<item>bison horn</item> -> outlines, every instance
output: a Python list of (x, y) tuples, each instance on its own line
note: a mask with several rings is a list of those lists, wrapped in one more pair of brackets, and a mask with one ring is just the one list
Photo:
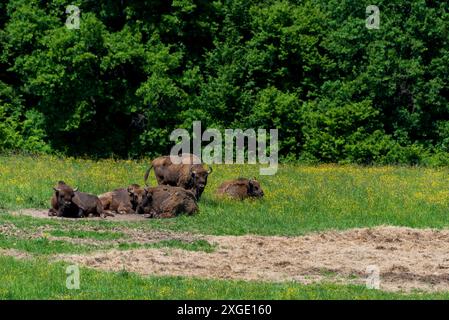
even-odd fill
[(209, 174), (211, 174), (213, 171), (212, 166), (208, 165), (209, 169), (207, 172)]
[(53, 186), (53, 189), (55, 192), (59, 192), (60, 190), (54, 187)]
[(79, 191), (78, 190), (78, 187), (76, 187), (72, 190), (75, 192)]

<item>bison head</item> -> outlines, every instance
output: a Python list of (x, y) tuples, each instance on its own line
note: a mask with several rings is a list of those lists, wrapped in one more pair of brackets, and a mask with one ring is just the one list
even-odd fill
[(141, 198), (140, 202), (137, 203), (136, 212), (136, 213), (140, 214), (144, 214), (146, 210), (144, 209), (147, 209), (151, 207), (153, 199), (153, 189), (150, 187), (142, 189), (141, 188), (142, 193), (141, 194)]
[(197, 200), (199, 200), (207, 184), (207, 179), (209, 174), (212, 173), (212, 167), (209, 166), (209, 170), (204, 169), (201, 164), (197, 166), (192, 166), (190, 170), (191, 177), (192, 181), (192, 190), (194, 193)]
[(59, 207), (63, 209), (69, 208), (72, 204), (72, 200), (75, 195), (75, 192), (79, 189), (77, 188), (73, 189), (62, 181), (58, 182), (58, 186), (53, 188), (57, 201)]
[(248, 184), (248, 195), (252, 197), (256, 197), (259, 198), (264, 196), (264, 194), (263, 190), (262, 190), (259, 182), (254, 178), (253, 179), (249, 179)]
[(131, 184), (127, 189), (128, 193), (130, 197), (132, 206), (134, 210), (144, 201), (145, 193), (145, 189), (141, 188), (140, 186), (136, 184)]

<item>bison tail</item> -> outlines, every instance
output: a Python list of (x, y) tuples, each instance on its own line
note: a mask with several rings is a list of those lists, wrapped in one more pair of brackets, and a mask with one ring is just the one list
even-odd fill
[(144, 182), (147, 187), (149, 186), (147, 182), (148, 178), (150, 172), (153, 167), (153, 165), (149, 165), (151, 166), (146, 170), (144, 177)]

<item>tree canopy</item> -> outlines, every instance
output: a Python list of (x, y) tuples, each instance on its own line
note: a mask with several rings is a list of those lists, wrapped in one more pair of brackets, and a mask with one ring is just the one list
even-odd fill
[[(193, 121), (200, 120), (205, 128), (279, 128), (280, 156), (284, 159), (331, 162), (374, 163), (413, 163), (449, 164), (449, 16), (447, 0), (379, 0), (375, 3), (380, 9), (380, 29), (368, 29), (366, 8), (373, 1), (355, 0), (134, 0), (79, 0), (71, 2), (60, 0), (6, 0), (0, 4), (0, 150), (25, 150), (35, 152), (59, 152), (68, 155), (102, 157), (138, 157), (167, 153), (172, 144), (168, 135), (176, 128), (191, 128)], [(65, 26), (69, 3), (80, 8), (80, 29), (70, 29)]]

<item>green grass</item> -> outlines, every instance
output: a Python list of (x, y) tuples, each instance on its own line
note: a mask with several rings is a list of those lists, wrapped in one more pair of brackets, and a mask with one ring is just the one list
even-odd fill
[[(84, 227), (92, 228), (91, 221), (85, 220), (60, 220), (38, 219), (27, 216), (18, 216), (5, 213), (0, 214), (0, 225), (5, 224), (9, 224), (15, 226), (16, 230), (22, 231), (22, 237), (10, 236), (0, 233), (0, 248), (21, 250), (36, 255), (44, 255), (62, 253), (84, 253), (96, 250), (103, 250), (116, 248), (120, 250), (126, 250), (144, 248), (174, 248), (192, 251), (198, 251), (211, 252), (215, 250), (215, 246), (204, 240), (197, 240), (190, 242), (175, 239), (173, 240), (163, 240), (151, 243), (120, 242), (129, 238), (124, 232), (116, 231), (109, 231), (113, 228), (116, 229), (122, 225), (112, 226), (108, 223), (101, 223), (92, 230), (83, 230)], [(49, 236), (77, 239), (90, 239), (96, 242), (96, 245), (84, 244), (74, 244), (62, 239), (60, 240), (48, 239)], [(42, 227), (46, 230), (41, 237), (29, 237), (32, 233), (38, 230), (42, 231)]]
[[(216, 165), (200, 204), (200, 213), (192, 217), (183, 216), (173, 219), (153, 219), (132, 222), (80, 219), (38, 219), (27, 216), (12, 216), (8, 211), (26, 208), (48, 208), (53, 186), (58, 180), (63, 180), (83, 191), (98, 194), (134, 183), (141, 183), (149, 160), (133, 161), (62, 159), (54, 157), (0, 156), (0, 225), (12, 226), (19, 231), (19, 236), (0, 233), (0, 248), (11, 248), (31, 253), (34, 258), (20, 261), (0, 256), (0, 299), (128, 299), (382, 299), (448, 299), (449, 293), (416, 294), (408, 295), (369, 290), (360, 286), (347, 286), (330, 284), (304, 285), (293, 283), (274, 284), (253, 282), (204, 280), (175, 277), (155, 277), (145, 278), (125, 272), (111, 273), (82, 269), (82, 290), (72, 291), (65, 288), (65, 265), (61, 263), (48, 263), (48, 255), (63, 253), (82, 253), (101, 249), (168, 248), (212, 252), (216, 247), (203, 240), (190, 242), (167, 240), (149, 244), (129, 243), (120, 227), (145, 230), (158, 229), (220, 235), (234, 235), (251, 234), (292, 236), (314, 231), (383, 225), (442, 228), (449, 227), (449, 168), (430, 169), (415, 167), (385, 167), (281, 165), (276, 176), (259, 176), (266, 197), (260, 201), (232, 201), (215, 197), (214, 191), (222, 181), (242, 176), (249, 177), (258, 176), (258, 167), (246, 165)], [(94, 239), (97, 245), (72, 243), (61, 238)], [(42, 237), (28, 237), (42, 230), (46, 230)], [(151, 184), (156, 184), (152, 176)]]
[(40, 238), (32, 239), (25, 239), (14, 237), (6, 236), (0, 233), (0, 248), (7, 249), (14, 249), (34, 254), (45, 255), (51, 254), (66, 253), (82, 253), (90, 251), (95, 248), (84, 245), (80, 244), (73, 244), (65, 241), (55, 240), (50, 240), (44, 237)]
[(181, 249), (191, 251), (203, 251), (209, 253), (214, 251), (215, 247), (206, 241), (204, 240), (198, 240), (190, 243), (179, 240), (163, 240), (158, 242), (145, 244), (135, 243), (119, 243), (116, 245), (107, 244), (94, 246), (81, 244), (74, 244), (66, 241), (58, 240), (50, 240), (44, 237), (32, 239), (24, 239), (16, 237), (8, 237), (0, 233), (0, 248), (5, 249), (14, 249), (30, 253), (36, 255), (45, 255), (65, 253), (85, 253), (97, 250), (111, 249), (116, 248), (120, 250), (127, 250), (145, 248), (170, 248)]
[[(325, 165), (321, 166), (281, 165), (276, 176), (259, 176), (266, 195), (262, 201), (235, 201), (219, 199), (214, 195), (214, 191), (222, 181), (241, 176), (250, 177), (258, 175), (258, 167), (247, 165), (215, 165), (200, 205), (200, 212), (197, 216), (129, 223), (130, 227), (158, 228), (220, 235), (225, 234), (297, 235), (312, 231), (382, 225), (386, 224), (421, 228), (425, 227), (442, 228), (449, 226), (449, 172), (448, 168), (432, 169), (413, 167), (370, 167)], [(53, 186), (60, 178), (84, 191), (98, 194), (133, 183), (142, 183), (143, 174), (150, 160), (124, 161), (103, 160), (97, 162), (79, 159), (63, 159), (52, 157), (0, 156), (0, 207), (10, 210), (24, 208), (48, 208)], [(115, 222), (78, 222), (107, 228), (106, 223), (112, 228)], [(155, 179), (151, 175), (151, 183), (155, 185)]]
[(75, 230), (51, 230), (49, 234), (56, 237), (64, 237), (84, 239), (109, 240), (121, 239), (125, 237), (124, 233), (120, 232), (97, 231)]
[[(116, 240), (126, 240), (127, 236), (121, 232), (111, 232), (99, 229), (98, 231), (57, 229), (54, 223), (49, 225), (43, 224), (44, 220), (36, 219), (24, 216), (14, 216), (3, 214), (0, 217), (0, 225), (6, 222), (15, 226), (23, 232), (22, 237), (13, 236), (0, 233), (0, 248), (5, 249), (14, 249), (27, 252), (37, 256), (64, 253), (85, 253), (97, 250), (103, 250), (116, 248), (120, 250), (127, 250), (143, 248), (174, 248), (192, 251), (214, 252), (215, 246), (204, 240), (197, 240), (190, 242), (179, 240), (163, 240), (152, 243), (142, 243), (113, 241)], [(95, 245), (87, 244), (78, 244), (63, 240), (55, 239), (48, 239), (49, 236), (77, 239), (91, 239), (95, 241)], [(30, 237), (33, 231), (44, 226), (54, 228), (39, 237)], [(61, 221), (60, 227), (68, 228), (63, 226)]]
[(102, 272), (84, 268), (80, 268), (80, 290), (70, 290), (66, 288), (66, 268), (68, 264), (61, 263), (49, 264), (44, 260), (16, 260), (12, 258), (0, 256), (0, 299), (449, 299), (449, 293), (437, 294), (397, 294), (367, 289), (361, 286), (349, 285), (321, 284), (313, 285), (301, 285), (294, 283), (271, 283), (211, 280), (176, 277), (141, 277), (125, 271), (117, 273)]

